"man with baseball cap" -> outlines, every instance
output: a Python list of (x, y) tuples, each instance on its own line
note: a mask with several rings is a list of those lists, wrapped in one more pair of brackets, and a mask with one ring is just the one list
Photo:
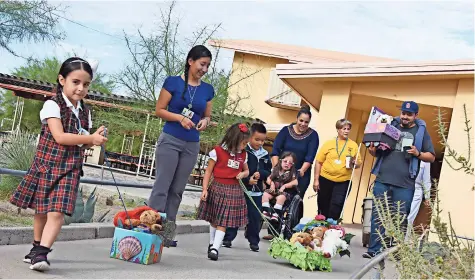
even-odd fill
[[(420, 161), (433, 162), (435, 159), (435, 153), (431, 138), (427, 131), (425, 122), (418, 118), (419, 108), (418, 103), (411, 101), (405, 101), (401, 107), (401, 113), (399, 117), (394, 118), (391, 124), (401, 131), (401, 136), (394, 150), (387, 151), (377, 150), (372, 144), (369, 148), (369, 151), (376, 159), (372, 172), (376, 177), (373, 189), (373, 194), (376, 199), (384, 198), (385, 192), (391, 200), (393, 205), (397, 207), (397, 202), (401, 202), (401, 210), (406, 217), (410, 213), (411, 205), (415, 190), (415, 181), (419, 171)], [(380, 225), (379, 218), (373, 202), (370, 241), (368, 251), (362, 255), (366, 258), (371, 258), (382, 251), (382, 244), (377, 229), (384, 235), (384, 229)]]

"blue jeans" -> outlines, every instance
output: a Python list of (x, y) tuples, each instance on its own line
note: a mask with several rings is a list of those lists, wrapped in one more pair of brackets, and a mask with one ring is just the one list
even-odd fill
[[(414, 188), (404, 188), (392, 185), (386, 184), (376, 181), (374, 185), (373, 191), (374, 199), (384, 199), (384, 193), (387, 192), (387, 196), (391, 207), (391, 204), (396, 207), (398, 201), (401, 201), (401, 214), (405, 214), (406, 216), (410, 213), (411, 205), (415, 189)], [(380, 232), (384, 237), (384, 228), (379, 224), (379, 219), (374, 201), (373, 202), (372, 214), (371, 221), (371, 226), (370, 241), (368, 251), (376, 254), (381, 252), (382, 245), (380, 237), (377, 231), (378, 228)], [(407, 219), (406, 218), (402, 225), (404, 229), (407, 223)]]
[[(253, 196), (252, 198), (257, 206), (258, 206), (259, 210), (257, 210), (246, 194), (245, 196), (248, 212), (248, 222), (246, 232), (246, 237), (251, 245), (258, 245), (260, 241), (260, 237), (259, 236), (261, 228), (261, 222), (262, 200), (262, 196)], [(232, 241), (237, 237), (238, 228), (227, 228), (225, 234), (224, 241)]]

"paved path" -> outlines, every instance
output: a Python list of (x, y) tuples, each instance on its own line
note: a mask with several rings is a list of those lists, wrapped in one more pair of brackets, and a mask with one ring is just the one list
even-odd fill
[(28, 265), (22, 262), (23, 255), (30, 249), (30, 245), (18, 245), (0, 246), (0, 278), (106, 278), (111, 279), (140, 278), (144, 279), (157, 278), (206, 279), (215, 278), (290, 279), (288, 278), (346, 279), (356, 270), (366, 262), (361, 256), (364, 251), (358, 236), (354, 237), (351, 247), (352, 254), (351, 258), (345, 257), (332, 260), (333, 272), (305, 272), (295, 268), (283, 260), (273, 259), (267, 253), (268, 241), (261, 241), (261, 251), (257, 253), (252, 252), (248, 249), (248, 245), (241, 232), (231, 248), (221, 248), (219, 262), (208, 261), (206, 253), (209, 239), (209, 234), (178, 235), (179, 247), (164, 249), (164, 254), (160, 263), (151, 265), (140, 265), (109, 258), (108, 254), (111, 246), (111, 239), (102, 239), (64, 242), (57, 242), (54, 246), (54, 250), (50, 255), (53, 269), (45, 273), (41, 273), (29, 270)]

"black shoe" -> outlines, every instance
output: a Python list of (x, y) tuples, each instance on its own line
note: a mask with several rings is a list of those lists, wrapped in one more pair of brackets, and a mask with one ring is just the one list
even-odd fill
[(213, 245), (214, 244), (209, 244), (208, 249), (208, 254), (210, 252)]
[(222, 246), (227, 248), (231, 248), (232, 246), (232, 242), (230, 241), (225, 240), (227, 241), (223, 241)]
[(250, 250), (254, 252), (259, 252), (259, 246), (257, 245), (250, 245)]
[(36, 250), (39, 245), (39, 243), (34, 242), (33, 245), (32, 249), (30, 250), (29, 254), (25, 255), (24, 260), (23, 258), (23, 262), (31, 264), (29, 263), (31, 263), (31, 259), (34, 257)]
[(217, 250), (213, 248), (211, 248), (211, 249), (208, 253), (208, 258), (212, 260), (217, 261), (218, 259), (218, 254), (219, 256), (218, 250)]
[(32, 270), (40, 271), (41, 272), (46, 271), (50, 269), (50, 263), (47, 259), (47, 254), (52, 251), (48, 248), (42, 246), (38, 246), (34, 255), (31, 259), (31, 263), (30, 268)]
[(367, 252), (363, 253), (362, 257), (364, 258), (371, 259), (376, 256), (376, 253), (372, 252)]

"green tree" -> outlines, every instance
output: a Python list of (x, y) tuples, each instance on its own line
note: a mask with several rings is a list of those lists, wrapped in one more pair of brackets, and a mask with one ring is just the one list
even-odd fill
[[(114, 78), (116, 82), (128, 90), (130, 95), (142, 101), (142, 107), (153, 110), (164, 80), (168, 76), (180, 75), (184, 72), (185, 59), (188, 52), (192, 47), (198, 44), (207, 44), (208, 40), (212, 38), (220, 28), (221, 24), (200, 26), (188, 37), (180, 37), (180, 20), (174, 13), (175, 2), (172, 2), (167, 9), (161, 11), (161, 16), (154, 32), (149, 35), (144, 35), (139, 29), (135, 35), (123, 34), (125, 39), (131, 60), (130, 64), (126, 65)], [(219, 140), (230, 123), (244, 120), (238, 115), (245, 115), (250, 119), (253, 112), (240, 110), (239, 104), (243, 100), (249, 98), (249, 93), (241, 92), (238, 96), (234, 96), (231, 101), (229, 97), (229, 90), (233, 85), (228, 82), (232, 72), (217, 68), (219, 58), (220, 48), (211, 49), (213, 53), (213, 62), (204, 80), (214, 86), (215, 94), (213, 101), (213, 120), (217, 123), (216, 127), (208, 129), (202, 134), (202, 143), (214, 144)], [(132, 120), (125, 123), (131, 123), (129, 130), (139, 129), (143, 131), (143, 123), (136, 122)], [(249, 73), (244, 69), (233, 69), (246, 74), (239, 82), (241, 82), (259, 72), (260, 70)], [(156, 135), (159, 127), (154, 127), (148, 133), (150, 141), (154, 141), (151, 135)]]
[[(58, 73), (62, 63), (62, 61), (54, 57), (46, 58), (41, 61), (33, 60), (28, 61), (26, 65), (18, 68), (12, 73), (13, 75), (25, 78), (56, 84)], [(39, 118), (39, 113), (43, 105), (42, 101), (27, 99), (24, 102), (24, 106), (20, 129), (38, 133), (40, 129), (41, 125)], [(4, 91), (0, 96), (0, 118), (13, 118), (14, 113), (17, 100), (17, 97), (13, 95), (11, 91)], [(91, 85), (90, 90), (95, 90), (107, 94), (111, 94), (115, 87), (113, 81), (108, 80), (107, 76), (98, 72), (95, 79)], [(8, 130), (10, 127), (3, 127), (2, 130)]]
[(62, 12), (60, 6), (56, 6), (52, 5), (45, 0), (38, 1), (0, 1), (0, 47), (12, 54), (16, 56), (21, 56), (10, 46), (14, 43), (33, 43), (48, 42), (53, 43), (63, 38), (62, 32), (58, 31), (59, 15), (57, 14)]

